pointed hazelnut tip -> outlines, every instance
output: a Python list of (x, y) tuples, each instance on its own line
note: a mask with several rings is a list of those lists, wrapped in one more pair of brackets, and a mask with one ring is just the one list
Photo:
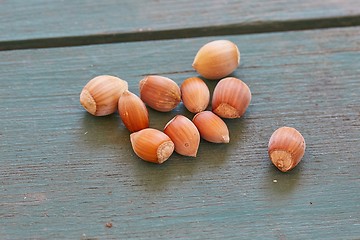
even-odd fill
[(124, 90), (122, 94), (123, 95), (130, 95), (132, 93), (128, 90)]
[(198, 59), (198, 55), (197, 53), (193, 61), (192, 66), (196, 71), (196, 67)]
[(193, 157), (195, 158), (197, 155), (197, 151), (192, 154), (188, 156)]
[(144, 85), (148, 78), (148, 76), (146, 76), (146, 77), (139, 81), (139, 86), (140, 92), (141, 94), (141, 91)]
[(96, 103), (90, 92), (86, 89), (83, 89), (80, 95), (80, 102), (81, 104), (90, 114), (95, 115), (96, 115), (96, 109), (97, 111)]
[(230, 139), (228, 135), (224, 135), (223, 137), (222, 135), (222, 139), (223, 143), (229, 143), (230, 141)]
[(237, 46), (234, 44), (235, 48), (236, 48), (237, 56), (237, 64), (239, 67), (240, 61), (240, 52)]
[(179, 154), (190, 157), (194, 157), (194, 159), (197, 155), (198, 148), (196, 148), (196, 150), (195, 148), (193, 152), (188, 152), (187, 154), (183, 154), (179, 153)]
[(134, 132), (130, 134), (130, 141), (133, 146), (134, 144), (134, 143), (136, 140), (135, 141), (136, 135), (140, 132)]

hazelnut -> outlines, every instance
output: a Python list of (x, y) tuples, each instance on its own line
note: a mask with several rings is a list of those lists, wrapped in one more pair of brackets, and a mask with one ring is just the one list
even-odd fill
[(175, 146), (175, 150), (177, 153), (182, 155), (196, 157), (200, 141), (200, 135), (198, 130), (192, 121), (185, 117), (181, 115), (177, 115), (167, 123), (164, 129), (164, 133), (168, 135), (173, 142)]
[(209, 104), (210, 98), (210, 93), (209, 89), (206, 84), (203, 80), (197, 77), (193, 77), (186, 79), (181, 85), (181, 95), (184, 106), (191, 112), (193, 113), (197, 113), (205, 110)]
[(179, 86), (172, 80), (166, 77), (155, 75), (150, 75), (141, 80), (139, 84), (140, 90), (140, 97), (143, 101), (146, 104), (150, 107), (156, 110), (163, 112), (167, 112), (172, 110), (180, 103), (181, 99), (181, 94)]
[(202, 138), (210, 142), (217, 143), (229, 143), (230, 140), (228, 128), (225, 122), (219, 117), (212, 112), (210, 111), (205, 111), (197, 113), (194, 117), (192, 121), (198, 129)]
[(103, 116), (108, 115), (114, 113), (117, 109), (118, 101), (120, 96), (124, 91), (128, 89), (128, 83), (125, 81), (113, 76), (106, 75), (102, 75), (94, 78), (89, 81), (84, 87), (80, 95), (80, 103), (87, 111), (93, 115), (98, 116)]
[(271, 160), (274, 165), (282, 172), (286, 172), (294, 168), (301, 160), (305, 152), (306, 145), (303, 137), (299, 131), (294, 128), (290, 127), (282, 127), (278, 129), (271, 135), (268, 146), (268, 153)]
[(194, 61), (192, 65), (195, 70), (201, 75), (206, 78), (211, 80), (216, 79), (220, 79), (225, 77), (232, 73), (240, 64), (240, 53), (237, 46), (233, 42), (226, 40), (217, 40), (208, 43), (201, 47), (197, 53), (195, 57)]
[(136, 95), (127, 90), (119, 97), (118, 107), (118, 111), (121, 118), (126, 128), (131, 132), (135, 132), (149, 127), (149, 118), (148, 111), (145, 105), (141, 99)]
[(168, 136), (164, 133), (159, 130), (151, 128), (146, 128), (134, 133), (130, 134), (130, 138), (133, 149), (136, 155), (145, 161), (156, 163), (160, 164), (166, 161), (172, 154), (174, 150), (174, 144)]
[(244, 82), (239, 79), (232, 77), (228, 77), (219, 81), (215, 87), (213, 94), (212, 103), (212, 111), (221, 117), (226, 118), (240, 118), (244, 114), (250, 103), (251, 99), (251, 93), (249, 88)]

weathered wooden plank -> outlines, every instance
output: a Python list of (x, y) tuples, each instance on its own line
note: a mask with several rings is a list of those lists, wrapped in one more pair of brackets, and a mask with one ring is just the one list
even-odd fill
[(191, 38), (198, 37), (232, 35), (275, 32), (309, 30), (319, 29), (360, 26), (360, 15), (354, 16), (335, 17), (316, 19), (298, 19), (282, 21), (255, 22), (234, 24), (218, 26), (197, 27), (178, 29), (142, 31), (140, 32), (109, 33), (89, 35), (57, 37), (31, 39), (4, 41), (0, 42), (0, 51), (9, 50), (29, 49), (38, 48), (47, 48), (75, 46), (82, 46), (99, 44), (144, 41), (148, 41), (174, 39)]
[[(137, 83), (146, 74), (161, 74), (172, 78), (179, 84), (186, 78), (197, 74), (191, 69), (191, 61), (200, 45), (216, 38), (205, 38), (116, 44), (81, 47), (0, 52), (0, 111), (0, 165), (0, 239), (167, 239), (172, 238), (203, 239), (254, 239), (355, 239), (360, 237), (360, 187), (359, 174), (360, 116), (359, 99), (360, 95), (359, 68), (360, 44), (359, 28), (342, 29), (235, 36), (222, 36), (235, 42), (241, 50), (241, 67), (233, 74), (249, 84), (253, 94), (251, 105), (242, 119), (227, 121), (230, 131), (231, 142), (227, 145), (219, 145), (202, 142), (196, 159), (186, 158), (175, 154), (164, 164), (159, 166), (141, 161), (134, 155), (129, 142), (129, 135), (116, 114), (108, 117), (95, 118), (86, 113), (78, 102), (79, 93), (84, 84), (95, 75), (110, 74), (119, 76), (129, 81), (130, 89), (138, 94)], [(267, 142), (274, 129), (284, 125), (294, 126), (301, 131), (307, 142), (307, 150), (302, 163), (290, 173), (281, 173), (270, 164), (267, 155)], [(171, 113), (160, 113), (150, 110), (151, 126), (161, 129), (174, 114), (192, 115), (181, 105)], [(106, 222), (112, 222), (113, 228), (105, 228)], [(212, 90), (216, 82), (207, 81)]]
[[(360, 3), (356, 0), (336, 0), (314, 1), (308, 0), (302, 1), (290, 0), (268, 1), (264, 0), (256, 1), (240, 1), (236, 0), (224, 1), (213, 0), (205, 2), (188, 0), (184, 1), (150, 1), (142, 0), (134, 1), (130, 0), (122, 1), (55, 1), (35, 0), (31, 1), (13, 0), (6, 0), (0, 2), (0, 42), (18, 40), (41, 39), (52, 39), (55, 43), (57, 38), (83, 36), (90, 36), (109, 37), (121, 33), (136, 33), (180, 29), (195, 29), (201, 33), (202, 28), (235, 24), (238, 29), (242, 24), (250, 26), (244, 30), (248, 31), (254, 23), (329, 18), (328, 22), (335, 22), (342, 17), (360, 15)], [(221, 31), (221, 29), (213, 29), (213, 31)]]

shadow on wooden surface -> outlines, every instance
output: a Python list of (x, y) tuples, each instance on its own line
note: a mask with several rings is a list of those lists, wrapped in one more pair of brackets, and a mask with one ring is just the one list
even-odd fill
[(38, 38), (22, 40), (13, 40), (0, 42), (0, 50), (30, 49), (35, 48), (48, 48), (74, 46), (79, 46), (99, 44), (127, 42), (160, 40), (173, 39), (190, 38), (210, 36), (232, 35), (277, 32), (288, 31), (310, 30), (317, 29), (360, 26), (360, 15), (355, 16), (350, 16), (327, 18), (303, 19), (280, 21), (270, 21), (264, 22), (260, 21), (254, 22), (215, 26), (207, 26), (188, 28), (183, 28), (167, 30), (152, 30), (136, 32), (115, 33), (111, 33), (88, 35), (71, 36), (44, 38)]

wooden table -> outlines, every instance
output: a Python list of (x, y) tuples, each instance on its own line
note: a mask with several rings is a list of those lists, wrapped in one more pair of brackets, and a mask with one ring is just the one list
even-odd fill
[[(294, 1), (214, 1), (84, 1), (6, 0), (0, 2), (0, 69), (0, 181), (0, 239), (294, 239), (360, 239), (360, 26), (360, 0)], [(237, 44), (241, 52), (241, 65), (232, 75), (241, 79), (249, 85), (254, 96), (246, 113), (241, 119), (225, 120), (229, 127), (231, 140), (229, 144), (212, 144), (202, 140), (196, 159), (175, 154), (161, 166), (139, 160), (131, 148), (128, 133), (117, 114), (104, 117), (92, 117), (79, 104), (79, 94), (83, 86), (93, 77), (104, 74), (115, 75), (128, 81), (130, 90), (138, 95), (138, 81), (148, 74), (159, 74), (171, 78), (180, 85), (184, 79), (197, 75), (191, 66), (195, 54), (202, 45), (216, 39), (228, 39)], [(283, 174), (270, 163), (267, 153), (267, 144), (272, 131), (284, 125), (295, 127), (305, 136), (307, 147), (303, 160), (294, 170)], [(151, 127), (161, 129), (175, 115), (194, 116), (181, 104), (168, 114), (149, 109)], [(206, 81), (211, 91), (218, 81)]]

